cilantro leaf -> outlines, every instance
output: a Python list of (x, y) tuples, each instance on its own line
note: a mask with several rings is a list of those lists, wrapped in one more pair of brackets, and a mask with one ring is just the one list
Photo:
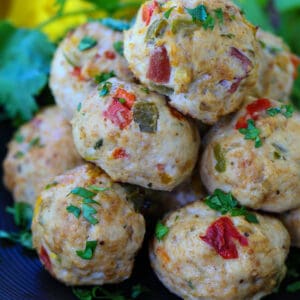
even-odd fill
[(86, 36), (84, 36), (81, 40), (79, 44), (78, 43), (78, 48), (80, 51), (84, 51), (92, 48), (96, 46), (97, 45), (97, 41), (92, 37)]
[(114, 49), (119, 55), (124, 56), (124, 45), (123, 41), (118, 41), (113, 44)]
[(86, 241), (86, 245), (84, 250), (78, 250), (77, 249), (76, 254), (83, 259), (87, 260), (91, 260), (92, 258), (97, 245), (97, 240), (93, 241)]
[(71, 205), (67, 207), (66, 210), (70, 213), (71, 213), (78, 219), (81, 213), (81, 209), (75, 206)]
[(205, 6), (205, 5), (202, 4), (192, 9), (188, 8), (185, 8), (189, 15), (190, 14), (192, 17), (193, 21), (197, 21), (204, 22), (207, 20), (208, 16), (207, 10)]
[(259, 223), (257, 218), (256, 215), (246, 210), (246, 208), (244, 207), (239, 206), (238, 202), (233, 196), (231, 193), (226, 193), (219, 189), (216, 189), (212, 195), (207, 197), (205, 200), (205, 204), (211, 208), (212, 209), (218, 211), (223, 215), (228, 214), (228, 213), (232, 216), (244, 216), (246, 220), (250, 223)]
[(109, 190), (110, 188), (99, 187), (94, 185), (90, 185), (88, 188), (92, 191), (97, 192), (103, 192)]
[(70, 193), (69, 192), (69, 196), (71, 194), (79, 196), (83, 198), (91, 198), (95, 196), (96, 194), (93, 192), (81, 187), (77, 187), (73, 189), (72, 189)]
[(253, 140), (255, 143), (255, 148), (258, 148), (262, 146), (262, 142), (260, 136), (261, 130), (257, 128), (256, 127), (253, 119), (249, 119), (247, 122), (248, 126), (247, 128), (243, 128), (239, 129), (239, 132), (244, 135), (246, 140)]
[(288, 292), (293, 293), (299, 291), (300, 291), (300, 281), (297, 281), (293, 283), (288, 285), (286, 289)]
[(121, 31), (127, 30), (131, 27), (129, 23), (123, 20), (121, 20), (110, 18), (105, 18), (101, 20), (100, 19), (100, 23), (109, 28), (114, 29), (112, 30), (123, 32)]
[(88, 222), (94, 225), (98, 223), (100, 222), (93, 216), (93, 215), (97, 213), (97, 210), (93, 207), (87, 204), (82, 204), (82, 208), (83, 216)]
[(114, 72), (115, 71), (110, 71), (112, 72), (104, 72), (98, 75), (96, 75), (94, 79), (97, 84), (99, 84), (106, 81), (111, 78), (116, 76)]
[(273, 117), (279, 114), (281, 114), (287, 118), (291, 118), (293, 116), (294, 110), (293, 106), (291, 105), (283, 105), (280, 107), (273, 107), (268, 109), (267, 112), (268, 115)]
[(168, 227), (164, 225), (159, 221), (156, 225), (155, 231), (155, 235), (158, 240), (160, 241), (168, 234), (169, 230), (169, 228)]
[(107, 81), (104, 83), (103, 83), (99, 90), (99, 94), (102, 98), (103, 97), (109, 94), (111, 86), (112, 86), (112, 83)]
[(221, 25), (224, 23), (224, 14), (222, 9), (221, 8), (217, 8), (219, 9), (214, 10), (216, 17), (218, 21)]
[(3, 108), (7, 118), (20, 118), (22, 121), (31, 119), (34, 113), (38, 108), (34, 97), (38, 95), (47, 83), (47, 78), (49, 73), (50, 63), (55, 49), (53, 44), (49, 42), (48, 38), (42, 33), (36, 30), (22, 29), (18, 29), (5, 21), (1, 21), (0, 26), (0, 104)]
[(103, 139), (99, 139), (95, 144), (93, 148), (96, 150), (101, 148), (103, 145)]
[(30, 229), (32, 219), (33, 215), (33, 211), (32, 206), (27, 203), (19, 202), (16, 203), (15, 202), (13, 207), (6, 207), (6, 212), (7, 212), (13, 215), (15, 224), (24, 228)]
[(175, 7), (176, 6), (174, 6), (170, 8), (164, 13), (164, 17), (167, 19), (169, 19), (170, 16), (172, 12)]

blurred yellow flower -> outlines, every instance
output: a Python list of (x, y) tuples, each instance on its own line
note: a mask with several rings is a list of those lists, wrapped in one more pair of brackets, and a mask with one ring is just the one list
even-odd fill
[[(48, 20), (57, 14), (58, 6), (55, 4), (56, 0), (32, 0), (24, 2), (24, 0), (13, 0), (9, 1), (5, 0), (0, 0), (0, 5), (1, 17), (10, 21), (15, 25), (19, 27), (31, 28), (36, 27), (40, 24)], [(41, 29), (54, 41), (62, 37), (69, 29), (87, 21), (88, 15), (86, 14), (80, 14), (76, 15), (67, 15), (62, 18), (58, 19)], [(81, 0), (73, 0), (69, 1), (66, 1), (66, 5), (64, 11), (67, 14), (76, 11), (85, 10), (93, 10), (93, 5)], [(94, 17), (99, 17), (103, 16), (103, 12), (102, 14), (98, 14)]]

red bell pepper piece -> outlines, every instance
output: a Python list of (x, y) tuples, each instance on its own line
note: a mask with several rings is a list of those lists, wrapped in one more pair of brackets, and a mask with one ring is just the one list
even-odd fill
[(148, 26), (151, 20), (151, 18), (155, 9), (159, 6), (156, 0), (151, 3), (146, 4), (143, 6), (142, 15), (142, 19), (146, 24), (146, 26)]

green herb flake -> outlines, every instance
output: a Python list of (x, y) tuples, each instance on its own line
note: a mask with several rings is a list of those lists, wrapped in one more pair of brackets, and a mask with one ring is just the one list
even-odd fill
[(262, 146), (262, 142), (260, 137), (261, 131), (260, 129), (256, 128), (255, 124), (253, 119), (249, 119), (247, 122), (248, 126), (247, 128), (243, 128), (239, 129), (239, 132), (244, 135), (246, 140), (253, 140), (255, 143), (255, 148), (258, 148)]
[(159, 221), (156, 225), (155, 231), (155, 235), (158, 240), (160, 241), (168, 234), (169, 230), (169, 228), (168, 227), (164, 225)]
[(221, 8), (217, 8), (219, 9), (214, 10), (216, 17), (218, 21), (221, 25), (224, 23), (224, 14), (222, 9)]
[(100, 74), (95, 76), (94, 79), (95, 83), (99, 84), (104, 82), (111, 78), (116, 77), (116, 73), (115, 75), (114, 71), (110, 71), (112, 72), (104, 72)]
[(134, 122), (138, 124), (141, 132), (151, 133), (155, 133), (157, 130), (157, 122), (159, 117), (159, 113), (155, 103), (147, 102), (138, 102), (134, 105), (133, 110), (133, 114)]
[(27, 231), (15, 232), (8, 232), (1, 230), (0, 231), (0, 239), (5, 239), (15, 243), (18, 243), (27, 249), (32, 250), (33, 250), (32, 240), (32, 236), (31, 232)]
[(219, 171), (217, 172), (222, 173), (226, 171), (226, 158), (223, 150), (220, 144), (216, 144), (213, 149), (214, 153), (214, 156), (217, 162), (217, 164), (215, 166), (216, 171)]
[(92, 258), (97, 245), (97, 241), (88, 241), (87, 240), (86, 245), (84, 250), (77, 250), (76, 253), (78, 256), (85, 260), (91, 260)]
[(47, 190), (59, 184), (57, 183), (59, 182), (54, 181), (53, 182), (46, 185), (44, 189)]
[(90, 185), (88, 188), (94, 192), (98, 193), (99, 192), (104, 192), (110, 190), (110, 188), (106, 187), (99, 187), (95, 185)]
[(300, 281), (297, 281), (293, 283), (288, 285), (286, 289), (288, 291), (286, 292), (293, 293), (299, 291), (300, 291)]
[(291, 118), (293, 116), (294, 110), (293, 106), (291, 105), (283, 105), (280, 107), (274, 107), (267, 109), (267, 113), (268, 115), (273, 117), (279, 114), (281, 114), (287, 118)]
[(109, 28), (114, 29), (112, 30), (123, 32), (121, 31), (128, 30), (130, 27), (130, 23), (127, 22), (123, 20), (121, 20), (110, 18), (105, 18), (101, 20), (100, 19), (100, 23)]
[(118, 100), (121, 104), (125, 104), (126, 103), (126, 99), (122, 98), (118, 98)]
[(93, 225), (98, 224), (96, 223), (100, 223), (99, 222), (93, 215), (97, 213), (97, 210), (93, 207), (87, 204), (82, 204), (82, 210), (83, 216), (87, 221)]
[(107, 81), (104, 83), (103, 83), (99, 91), (99, 95), (102, 97), (103, 97), (109, 94), (110, 90), (112, 86), (112, 83)]
[(149, 94), (150, 92), (150, 90), (146, 87), (141, 87), (141, 91), (146, 92), (144, 93)]
[(33, 215), (33, 209), (31, 205), (27, 203), (22, 202), (18, 202), (13, 204), (15, 205), (12, 207), (6, 207), (6, 212), (12, 214), (14, 218), (14, 221), (17, 226), (21, 226), (22, 228), (26, 228), (29, 230), (30, 228)]
[(23, 136), (19, 133), (18, 133), (14, 136), (14, 140), (19, 144), (23, 143), (25, 139), (24, 136)]
[(114, 42), (113, 46), (115, 51), (116, 51), (119, 55), (124, 56), (124, 45), (123, 41), (116, 41), (118, 42)]
[(25, 154), (23, 154), (25, 153), (21, 151), (17, 151), (14, 155), (13, 157), (17, 159), (23, 158)]
[(185, 8), (188, 14), (190, 14), (193, 20), (193, 21), (197, 21), (204, 22), (207, 20), (208, 16), (207, 10), (205, 5), (202, 4), (192, 9), (188, 8)]
[(209, 29), (213, 30), (215, 25), (215, 19), (210, 15), (209, 14), (205, 22), (202, 23), (202, 25), (205, 30)]
[(164, 13), (164, 17), (167, 19), (169, 19), (170, 16), (173, 10), (173, 9), (177, 8), (174, 6), (170, 8)]
[(103, 139), (99, 139), (95, 144), (93, 148), (96, 150), (100, 149), (103, 145)]
[(163, 19), (159, 19), (159, 20), (154, 21), (149, 27), (146, 34), (145, 40), (146, 42), (152, 40), (153, 40), (158, 37), (162, 35), (165, 29), (168, 25), (168, 24), (167, 20)]
[(216, 189), (212, 195), (207, 197), (205, 200), (205, 204), (210, 207), (210, 208), (219, 212), (223, 215), (228, 214), (228, 213), (232, 216), (244, 216), (246, 220), (250, 223), (259, 223), (257, 218), (256, 215), (250, 212), (243, 207), (239, 206), (238, 202), (233, 196), (231, 193), (226, 193), (219, 189)]
[(80, 111), (82, 107), (82, 103), (80, 103), (82, 102), (78, 103), (77, 108), (77, 112), (81, 112)]
[(221, 34), (221, 37), (225, 37), (231, 39), (235, 37), (235, 35), (231, 33), (227, 33), (229, 34)]
[(75, 206), (71, 205), (66, 208), (66, 209), (68, 212), (73, 214), (77, 219), (79, 218), (81, 213), (81, 209)]
[(37, 138), (33, 138), (29, 143), (29, 149), (30, 149), (34, 147), (38, 147), (40, 148), (44, 146), (44, 145), (41, 144), (41, 140), (40, 137), (35, 137)]
[(78, 48), (80, 51), (84, 51), (92, 48), (96, 46), (97, 45), (97, 41), (92, 37), (86, 36), (84, 36), (81, 40), (78, 46)]
[(90, 198), (84, 198), (82, 201), (83, 204), (95, 204), (100, 205), (99, 202), (96, 201)]
[(82, 187), (75, 187), (77, 188), (72, 189), (70, 193), (68, 195), (72, 194), (75, 195), (79, 196), (83, 198), (93, 198), (96, 194), (93, 192), (86, 189)]

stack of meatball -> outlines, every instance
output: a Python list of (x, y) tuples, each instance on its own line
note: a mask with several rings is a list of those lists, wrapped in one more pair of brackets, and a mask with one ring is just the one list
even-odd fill
[[(157, 226), (155, 235), (150, 243), (150, 258), (152, 267), (163, 284), (172, 292), (184, 299), (259, 299), (276, 289), (286, 274), (285, 262), (290, 246), (290, 234), (293, 246), (300, 246), (300, 154), (297, 141), (300, 133), (300, 115), (288, 102), (299, 61), (280, 38), (259, 29), (248, 22), (238, 7), (228, 0), (173, 0), (169, 1), (148, 1), (141, 6), (133, 26), (124, 34), (105, 27), (99, 21), (86, 24), (69, 33), (59, 46), (52, 63), (50, 84), (57, 106), (45, 109), (19, 130), (9, 145), (9, 152), (4, 163), (6, 185), (13, 193), (15, 200), (36, 204), (32, 228), (34, 245), (44, 266), (54, 277), (68, 285), (98, 285), (121, 282), (131, 275), (135, 257), (143, 242), (145, 231), (144, 215), (136, 211), (124, 183), (156, 191), (152, 195), (152, 201), (160, 204), (159, 211), (167, 213)], [(200, 135), (205, 137), (200, 148)]]

